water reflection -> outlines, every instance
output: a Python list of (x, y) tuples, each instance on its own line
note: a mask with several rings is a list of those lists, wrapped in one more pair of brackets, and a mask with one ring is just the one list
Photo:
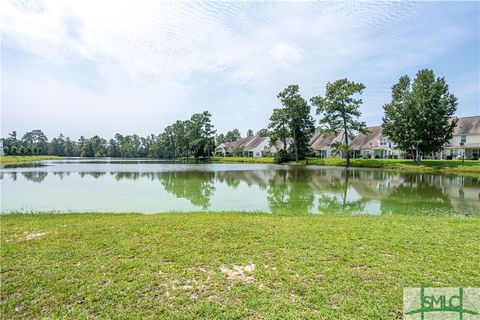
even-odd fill
[(161, 182), (165, 190), (170, 193), (175, 195), (178, 198), (184, 198), (189, 200), (193, 205), (198, 206), (205, 210), (209, 208), (210, 204), (210, 199), (215, 190), (214, 182), (215, 178), (215, 174), (212, 172), (192, 172), (181, 171), (177, 172), (168, 172), (159, 176)]
[[(48, 172), (37, 172), (33, 171), (35, 172), (22, 172), (22, 175), (28, 180), (36, 183), (40, 183), (44, 181), (48, 174)], [(16, 176), (15, 179), (16, 181)]]
[[(81, 171), (20, 171), (22, 179), (18, 179), (18, 172), (1, 171), (0, 178), (6, 195), (2, 195), (2, 211), (35, 207), (35, 201), (45, 203), (44, 207), (59, 210), (92, 210), (157, 212), (175, 210), (269, 211), (274, 213), (397, 214), (449, 213), (480, 214), (480, 179), (454, 176), (394, 173), (389, 171), (357, 169), (347, 171), (337, 168), (266, 166), (253, 169), (223, 166), (220, 171), (215, 165), (197, 167), (177, 164), (167, 170), (130, 172), (101, 170)], [(38, 186), (47, 183), (52, 190), (46, 191), (25, 185), (20, 188), (14, 186), (31, 182)], [(59, 203), (59, 193), (71, 202)], [(75, 202), (74, 193), (81, 197), (81, 202)], [(43, 195), (34, 198), (41, 190)]]

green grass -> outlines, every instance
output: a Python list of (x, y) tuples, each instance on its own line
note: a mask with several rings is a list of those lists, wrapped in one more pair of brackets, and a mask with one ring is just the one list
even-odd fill
[[(373, 217), (369, 216), (342, 217), (322, 216), (275, 216), (255, 214), (190, 213), (185, 214), (137, 215), (133, 214), (5, 215), (1, 217), (1, 267), (2, 273), (1, 310), (3, 319), (46, 318), (92, 318), (141, 319), (178, 318), (182, 319), (205, 318), (232, 319), (248, 318), (279, 319), (397, 319), (401, 317), (403, 287), (480, 287), (478, 264), (480, 257), (480, 219), (392, 216)], [(227, 272), (237, 266), (255, 266), (253, 271), (228, 277)]]
[(56, 156), (0, 156), (0, 164), (5, 165), (9, 165), (22, 164), (39, 161), (44, 160), (53, 160), (62, 159), (62, 157)]
[(214, 157), (211, 159), (213, 162), (232, 163), (265, 163), (269, 164), (271, 163), (275, 163), (274, 158), (272, 157)]
[[(413, 160), (409, 159), (351, 159), (351, 167), (383, 168), (426, 173), (432, 173), (436, 172), (441, 173), (466, 173), (480, 176), (480, 161), (474, 160), (465, 160), (463, 164), (461, 160), (424, 160), (419, 164), (415, 164)], [(308, 163), (311, 164), (331, 166), (344, 166), (346, 160), (341, 158), (328, 158), (324, 159), (316, 158), (308, 158)]]

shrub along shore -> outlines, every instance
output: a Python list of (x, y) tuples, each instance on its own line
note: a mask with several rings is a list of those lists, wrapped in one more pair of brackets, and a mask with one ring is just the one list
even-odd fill
[(478, 249), (480, 245), (480, 218), (460, 218), (405, 216), (276, 216), (257, 214), (190, 213), (149, 215), (131, 214), (80, 214), (4, 215), (1, 220), (2, 316), (7, 319), (36, 318), (210, 318), (248, 318), (397, 319), (402, 313), (402, 291), (404, 287), (480, 287), (478, 272)]

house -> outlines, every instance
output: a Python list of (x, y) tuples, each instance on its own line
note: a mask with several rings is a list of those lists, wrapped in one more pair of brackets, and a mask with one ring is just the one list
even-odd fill
[(243, 155), (246, 157), (260, 157), (262, 156), (264, 152), (269, 151), (269, 146), (270, 138), (268, 137), (259, 137), (255, 136), (257, 137), (250, 137), (252, 138), (245, 146), (243, 151)]
[(253, 136), (249, 137), (241, 138), (233, 142), (223, 143), (216, 148), (215, 153), (218, 156), (232, 156), (239, 155), (247, 157), (261, 157), (265, 153), (270, 152), (270, 148), (269, 144), (270, 140), (269, 137), (262, 137)]
[(400, 150), (396, 149), (393, 142), (389, 138), (383, 134), (383, 129), (381, 126), (367, 127), (368, 133), (366, 134), (359, 133), (351, 142), (350, 145), (351, 154), (352, 158), (388, 158), (392, 156), (397, 157), (401, 156)]
[(342, 154), (334, 154), (331, 145), (336, 142), (340, 142), (344, 141), (344, 133), (326, 135), (319, 130), (317, 130), (313, 135), (309, 142), (309, 144), (314, 151), (316, 155), (321, 158), (340, 157)]
[(234, 156), (236, 152), (241, 153), (243, 153), (244, 148), (256, 137), (244, 137), (246, 138), (241, 138), (233, 142), (223, 143), (218, 146), (215, 151), (215, 154), (219, 156)]
[(268, 152), (273, 155), (274, 154), (281, 150), (289, 149), (289, 148), (293, 143), (293, 138), (289, 137), (285, 139), (286, 145), (286, 147), (283, 141), (283, 140), (280, 139), (276, 141), (273, 145), (269, 147)]
[(445, 147), (441, 155), (441, 159), (452, 159), (464, 157), (466, 159), (480, 159), (480, 116), (470, 116), (468, 117), (463, 117), (457, 118), (457, 124), (454, 130), (452, 139)]

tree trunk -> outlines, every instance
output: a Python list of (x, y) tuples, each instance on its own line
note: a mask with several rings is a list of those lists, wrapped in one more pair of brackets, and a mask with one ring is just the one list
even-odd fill
[(295, 160), (298, 164), (298, 147), (296, 135), (296, 130), (293, 130), (294, 147), (295, 151)]
[(349, 149), (348, 132), (346, 126), (344, 128), (345, 139), (346, 147), (345, 145), (346, 159), (346, 168), (348, 169), (350, 166), (350, 156)]
[(346, 205), (346, 200), (348, 188), (349, 178), (349, 173), (347, 170), (345, 173), (345, 177), (344, 184), (345, 186), (343, 190), (342, 208), (342, 212), (344, 212)]

